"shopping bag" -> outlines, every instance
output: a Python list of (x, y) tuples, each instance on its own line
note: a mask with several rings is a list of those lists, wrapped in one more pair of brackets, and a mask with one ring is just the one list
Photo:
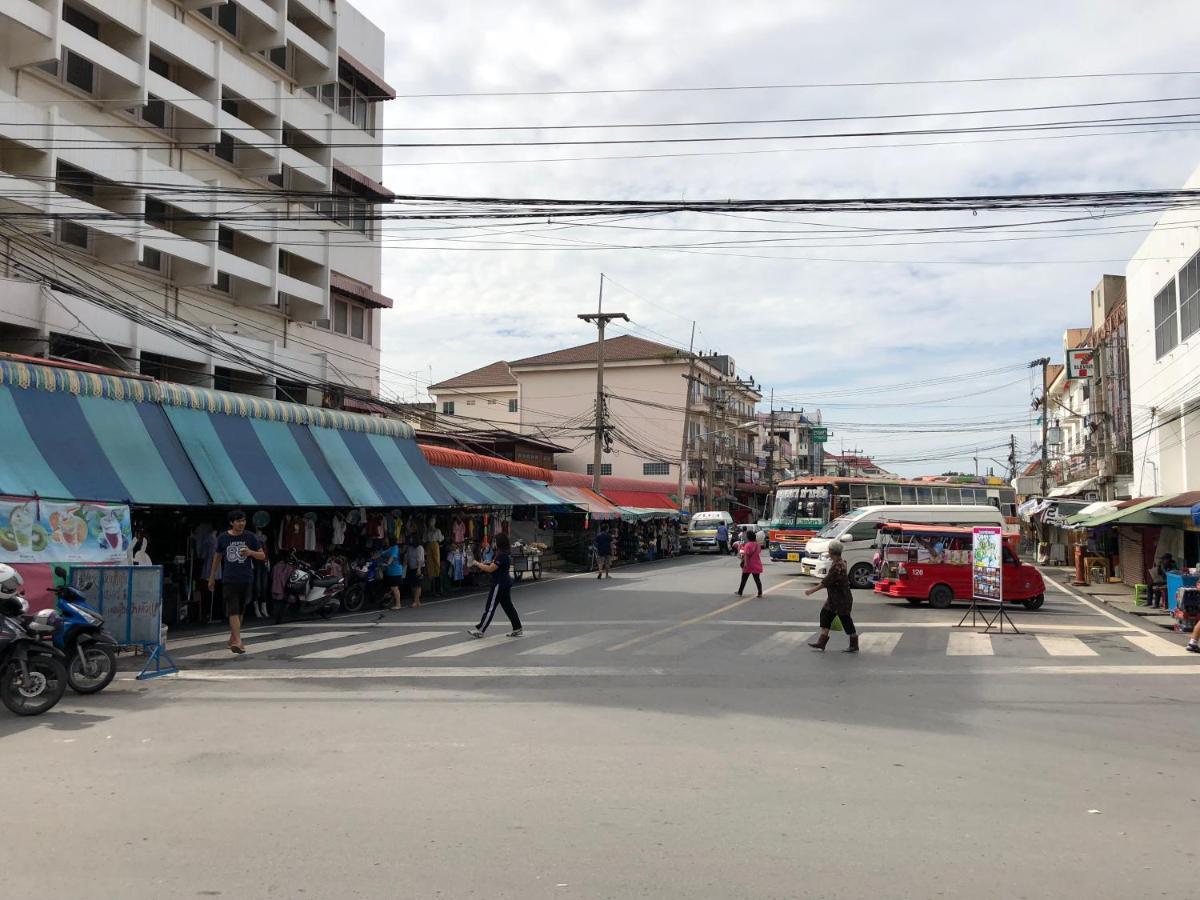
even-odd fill
[(830, 625), (830, 630), (833, 631), (841, 632), (844, 630), (843, 625), (839, 616), (835, 616), (832, 621)]

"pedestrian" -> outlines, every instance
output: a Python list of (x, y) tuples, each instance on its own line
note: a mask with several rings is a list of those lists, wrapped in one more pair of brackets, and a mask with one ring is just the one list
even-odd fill
[(512, 581), (510, 571), (511, 560), (509, 537), (502, 533), (495, 537), (495, 553), (492, 562), (487, 563), (476, 561), (473, 567), (492, 575), (492, 583), (480, 622), (468, 632), (473, 638), (483, 638), (494, 616), (497, 605), (502, 607), (509, 619), (512, 629), (508, 634), (509, 637), (519, 637), (524, 634), (519, 616), (510, 596)]
[(594, 540), (594, 544), (597, 566), (597, 578), (610, 577), (610, 568), (612, 560), (612, 536), (609, 532), (607, 524), (601, 524)]
[(419, 541), (417, 535), (411, 535), (404, 556), (405, 579), (412, 596), (411, 608), (419, 608), (421, 604), (422, 585), (426, 561), (425, 549)]
[(402, 552), (398, 540), (393, 539), (390, 545), (384, 548), (376, 557), (376, 561), (384, 566), (383, 577), (384, 586), (391, 594), (392, 602), (388, 608), (392, 610), (399, 610), (403, 607), (400, 588), (404, 581), (405, 572)]
[(745, 539), (739, 551), (739, 555), (741, 559), (741, 579), (737, 594), (741, 596), (749, 579), (752, 575), (757, 589), (757, 596), (762, 598), (763, 592), (761, 574), (763, 570), (763, 565), (761, 557), (761, 550), (755, 531), (746, 531)]
[(1190, 652), (1200, 653), (1200, 619), (1198, 619), (1196, 624), (1192, 631), (1191, 636), (1185, 648)]
[(831, 623), (835, 617), (839, 618), (850, 644), (843, 652), (854, 653), (859, 652), (859, 639), (851, 614), (853, 598), (845, 563), (842, 558), (843, 546), (840, 541), (835, 540), (829, 543), (827, 550), (831, 560), (829, 571), (819, 584), (806, 591), (806, 596), (810, 596), (823, 588), (827, 590), (827, 599), (820, 612), (820, 634), (817, 640), (809, 643), (810, 647), (823, 651), (829, 640)]
[(718, 524), (716, 532), (716, 536), (718, 544), (719, 553), (724, 555), (729, 553), (729, 533), (727, 525), (723, 521)]
[(214, 592), (219, 571), (226, 617), (230, 627), (229, 649), (236, 654), (243, 654), (245, 650), (241, 635), (241, 627), (244, 611), (249, 600), (254, 577), (253, 560), (266, 561), (266, 555), (255, 535), (246, 531), (246, 514), (239, 509), (229, 513), (229, 529), (221, 534), (217, 539), (208, 585), (210, 593)]

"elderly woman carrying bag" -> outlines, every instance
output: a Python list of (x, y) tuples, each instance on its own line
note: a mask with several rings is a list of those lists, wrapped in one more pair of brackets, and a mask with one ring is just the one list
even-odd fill
[(823, 588), (827, 590), (827, 599), (820, 612), (820, 634), (817, 640), (809, 643), (810, 647), (823, 651), (829, 641), (831, 625), (835, 617), (839, 618), (850, 642), (848, 647), (842, 652), (855, 653), (859, 651), (859, 639), (851, 615), (853, 599), (845, 563), (842, 558), (843, 546), (840, 541), (833, 540), (828, 546), (827, 551), (831, 558), (831, 565), (828, 573), (820, 583), (807, 591), (805, 596), (810, 596)]
[(736, 593), (741, 596), (746, 586), (749, 577), (753, 576), (757, 589), (757, 596), (762, 598), (763, 592), (761, 578), (763, 567), (757, 536), (754, 531), (747, 531), (738, 552), (741, 559), (741, 577), (739, 589)]

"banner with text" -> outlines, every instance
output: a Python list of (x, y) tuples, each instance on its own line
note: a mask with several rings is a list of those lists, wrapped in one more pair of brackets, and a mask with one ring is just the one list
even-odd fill
[(1002, 602), (1002, 529), (998, 527), (973, 527), (972, 560), (972, 581), (973, 597), (978, 600)]
[(130, 509), (127, 505), (50, 501), (36, 499), (0, 498), (0, 563), (81, 563), (110, 564), (124, 562), (131, 539)]

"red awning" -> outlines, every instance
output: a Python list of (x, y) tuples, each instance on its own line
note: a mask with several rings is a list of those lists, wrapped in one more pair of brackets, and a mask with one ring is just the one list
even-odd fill
[(389, 201), (395, 198), (395, 194), (381, 184), (355, 169), (342, 163), (334, 161), (333, 168), (336, 174), (340, 175), (370, 195), (374, 199), (382, 201)]
[(586, 509), (591, 517), (598, 520), (610, 520), (620, 518), (622, 512), (605, 498), (586, 487), (574, 487), (563, 485), (550, 485), (551, 492), (560, 497), (569, 504)]
[(614, 490), (605, 488), (604, 496), (617, 506), (638, 509), (645, 509), (668, 510), (672, 512), (679, 512), (680, 506), (665, 493), (644, 491)]
[(353, 70), (355, 74), (371, 86), (373, 92), (370, 97), (371, 101), (384, 100), (390, 100), (396, 98), (396, 92), (384, 79), (369, 67), (341, 48), (339, 48), (339, 59), (342, 64)]
[(356, 299), (366, 304), (380, 308), (385, 308), (389, 309), (393, 307), (392, 299), (374, 290), (370, 285), (335, 271), (330, 270), (330, 288), (333, 292)]

